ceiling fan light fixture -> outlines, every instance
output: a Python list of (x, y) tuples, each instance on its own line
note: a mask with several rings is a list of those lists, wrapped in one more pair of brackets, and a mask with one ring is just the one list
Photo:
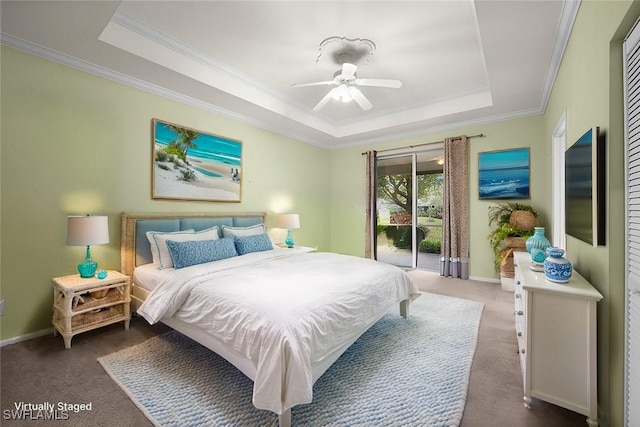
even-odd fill
[(335, 85), (316, 105), (312, 111), (320, 111), (331, 99), (345, 103), (355, 101), (365, 111), (372, 109), (372, 104), (362, 92), (355, 86), (370, 86), (386, 88), (401, 88), (402, 82), (398, 80), (388, 79), (362, 79), (357, 77), (356, 72), (359, 66), (349, 58), (350, 62), (346, 62), (347, 55), (343, 52), (340, 57), (341, 69), (334, 73), (333, 80), (293, 84), (292, 87), (301, 87), (325, 85)]
[(347, 87), (346, 83), (341, 85), (337, 87), (333, 93), (333, 96), (334, 100), (339, 101), (346, 103), (352, 101), (353, 98), (350, 91), (351, 87)]

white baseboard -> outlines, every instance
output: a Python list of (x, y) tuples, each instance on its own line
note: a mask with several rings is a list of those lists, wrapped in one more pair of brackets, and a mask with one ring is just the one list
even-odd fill
[(2, 347), (35, 338), (43, 336), (50, 334), (53, 334), (53, 327), (50, 328), (34, 332), (19, 336), (3, 340), (0, 341), (0, 347)]
[(493, 283), (499, 284), (501, 283), (500, 279), (493, 278), (489, 278), (477, 276), (470, 276), (469, 279), (477, 281)]

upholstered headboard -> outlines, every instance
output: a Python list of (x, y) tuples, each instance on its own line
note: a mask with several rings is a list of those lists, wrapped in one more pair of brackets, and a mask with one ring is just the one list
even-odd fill
[(141, 265), (152, 262), (150, 246), (146, 235), (147, 231), (159, 231), (168, 232), (189, 229), (201, 230), (222, 225), (241, 227), (265, 223), (265, 213), (181, 213), (122, 213), (121, 215), (121, 270), (123, 274), (131, 275), (135, 267)]

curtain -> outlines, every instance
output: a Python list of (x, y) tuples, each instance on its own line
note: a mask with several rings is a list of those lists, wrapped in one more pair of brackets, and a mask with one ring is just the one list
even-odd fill
[(377, 211), (376, 206), (376, 151), (368, 151), (366, 154), (366, 203), (365, 248), (365, 257), (373, 259), (376, 259), (376, 234), (374, 231), (374, 227), (376, 226), (375, 217)]
[(440, 271), (441, 276), (451, 276), (455, 278), (469, 279), (469, 217), (468, 160), (468, 138), (464, 136), (454, 138), (446, 138), (444, 144), (444, 156), (443, 175), (444, 173), (442, 236)]

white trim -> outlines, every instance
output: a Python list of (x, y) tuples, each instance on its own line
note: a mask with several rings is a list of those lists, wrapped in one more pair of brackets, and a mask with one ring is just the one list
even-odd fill
[(540, 110), (544, 113), (552, 91), (563, 57), (567, 45), (571, 34), (572, 29), (580, 7), (581, 0), (565, 0), (563, 4), (555, 39), (551, 62), (546, 75), (540, 103)]
[(418, 210), (418, 195), (417, 164), (417, 153), (413, 152), (411, 156), (412, 166), (412, 207), (411, 205), (412, 213), (412, 268), (416, 269), (418, 264), (419, 248), (420, 242), (417, 241)]
[(142, 80), (106, 68), (32, 43), (1, 32), (0, 43), (11, 48), (66, 66), (140, 90), (150, 93), (190, 106), (225, 117), (306, 143), (326, 149), (331, 149), (328, 145), (301, 135), (274, 126), (247, 116), (239, 114), (202, 100), (188, 96)]
[(552, 199), (552, 226), (553, 246), (566, 249), (565, 199), (565, 155), (567, 135), (567, 114), (566, 110), (562, 115), (552, 135)]
[(502, 121), (527, 117), (541, 114), (545, 111), (542, 107), (528, 109), (476, 119), (460, 121), (445, 125), (425, 126), (415, 130), (397, 133), (392, 135), (369, 138), (356, 138), (352, 141), (335, 145), (331, 142), (323, 142), (315, 138), (311, 138), (271, 124), (251, 118), (198, 99), (123, 74), (53, 50), (4, 33), (0, 33), (0, 44), (48, 60), (100, 77), (197, 108), (210, 112), (293, 139), (331, 151), (363, 145), (372, 144), (424, 135)]
[(42, 330), (14, 337), (0, 341), (0, 347), (2, 347), (14, 344), (43, 336), (53, 334), (54, 327)]
[(544, 112), (537, 108), (532, 108), (511, 113), (507, 113), (493, 116), (470, 120), (456, 122), (445, 125), (429, 126), (412, 131), (397, 133), (391, 136), (385, 136), (363, 139), (358, 139), (357, 141), (346, 143), (342, 143), (338, 146), (326, 147), (330, 150), (335, 150), (383, 142), (391, 140), (399, 140), (419, 136), (423, 136), (450, 130), (459, 130), (462, 128), (494, 123), (507, 120), (523, 118), (541, 114)]
[(469, 279), (472, 280), (483, 282), (494, 283), (499, 285), (500, 283), (501, 285), (501, 280), (499, 279), (482, 277), (478, 276), (470, 276)]
[(638, 350), (635, 346), (632, 354), (631, 342), (636, 343), (640, 341), (637, 336), (631, 336), (632, 331), (638, 334), (638, 322), (635, 311), (632, 310), (633, 288), (639, 281), (631, 271), (630, 258), (632, 254), (631, 243), (634, 239), (630, 232), (629, 212), (631, 203), (631, 189), (629, 179), (630, 173), (629, 154), (632, 143), (629, 130), (630, 117), (637, 113), (638, 107), (637, 103), (630, 102), (629, 92), (638, 88), (637, 82), (631, 89), (629, 83), (638, 73), (630, 78), (629, 73), (634, 64), (628, 61), (640, 42), (640, 18), (634, 24), (623, 44), (623, 85), (624, 107), (624, 149), (625, 155), (624, 166), (625, 216), (625, 268), (624, 273), (625, 285), (624, 366), (624, 426), (632, 427), (639, 417), (637, 410), (632, 413), (630, 401), (636, 398), (640, 386), (631, 382), (632, 375), (637, 380), (637, 369), (632, 371), (631, 366), (637, 366), (637, 360), (632, 360), (632, 357), (638, 358)]

